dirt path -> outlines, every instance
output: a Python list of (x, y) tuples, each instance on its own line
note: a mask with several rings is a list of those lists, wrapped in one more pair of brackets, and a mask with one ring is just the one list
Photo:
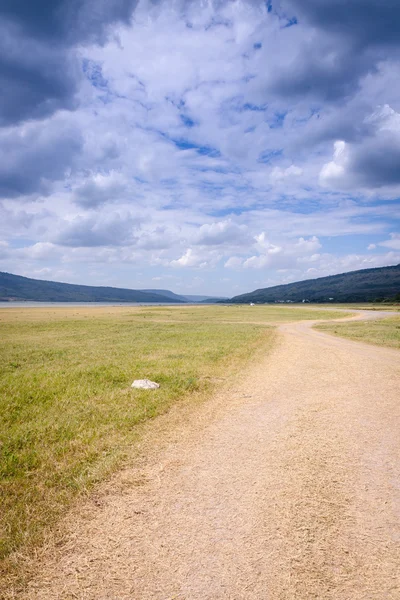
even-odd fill
[[(251, 367), (242, 379), (201, 408), (172, 432), (163, 447), (136, 468), (120, 474), (97, 499), (90, 499), (78, 514), (71, 515), (63, 543), (46, 551), (39, 570), (24, 599), (156, 600), (289, 600), (294, 599), (381, 600), (400, 599), (400, 406), (399, 393), (400, 353), (347, 341), (311, 330), (309, 322), (281, 326), (281, 339), (273, 354)], [(160, 426), (168, 431), (168, 416)]]

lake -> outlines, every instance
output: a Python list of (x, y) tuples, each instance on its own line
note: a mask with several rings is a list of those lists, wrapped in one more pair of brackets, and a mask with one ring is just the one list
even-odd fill
[(37, 308), (50, 307), (93, 307), (116, 306), (126, 307), (151, 306), (171, 306), (194, 305), (197, 303), (164, 303), (160, 302), (154, 303), (138, 302), (134, 303), (124, 302), (109, 302), (111, 303), (103, 302), (53, 302), (15, 301), (0, 301), (0, 308), (32, 308), (39, 307)]

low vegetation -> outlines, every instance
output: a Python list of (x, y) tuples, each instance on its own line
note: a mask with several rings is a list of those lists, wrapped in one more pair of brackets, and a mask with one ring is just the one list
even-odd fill
[(370, 321), (352, 321), (341, 323), (326, 323), (316, 326), (317, 329), (333, 334), (353, 340), (383, 346), (395, 348), (400, 348), (400, 316), (394, 316), (382, 320)]
[[(39, 542), (45, 528), (52, 525), (76, 495), (109, 474), (131, 455), (143, 423), (165, 412), (175, 403), (183, 399), (201, 400), (211, 393), (221, 379), (229, 377), (259, 349), (267, 350), (273, 345), (274, 329), (266, 323), (343, 316), (339, 312), (281, 307), (260, 307), (189, 306), (185, 307), (117, 307), (0, 309), (1, 346), (0, 403), (0, 509), (2, 516), (0, 531), (0, 554), (7, 570), (7, 556), (21, 546), (27, 548)], [(149, 378), (162, 384), (155, 392), (130, 388), (133, 379)]]
[(144, 320), (149, 319), (161, 322), (183, 322), (200, 323), (204, 322), (211, 323), (234, 323), (273, 324), (302, 320), (329, 319), (340, 318), (350, 315), (352, 312), (344, 312), (340, 310), (334, 311), (321, 308), (311, 308), (303, 305), (295, 306), (264, 305), (254, 306), (228, 305), (173, 307), (154, 307), (130, 310), (127, 314), (137, 319)]
[[(129, 448), (137, 438), (137, 425), (166, 411), (175, 402), (189, 395), (199, 399), (212, 390), (215, 378), (238, 367), (258, 346), (269, 347), (273, 336), (272, 329), (259, 326), (199, 323), (152, 323), (150, 318), (139, 320), (123, 311), (105, 314), (95, 308), (91, 316), (70, 309), (50, 314), (42, 309), (23, 310), (3, 309), (1, 313), (0, 442), (1, 510), (0, 551), (3, 558), (22, 544), (37, 542), (44, 526), (52, 523), (76, 493), (107, 474), (129, 453)], [(135, 378), (151, 378), (162, 385), (154, 392), (130, 389), (130, 385)]]

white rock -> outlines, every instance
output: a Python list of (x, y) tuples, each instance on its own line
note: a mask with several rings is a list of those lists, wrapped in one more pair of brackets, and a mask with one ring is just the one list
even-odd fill
[(156, 389), (160, 387), (158, 383), (151, 381), (147, 379), (143, 379), (141, 380), (136, 380), (132, 383), (131, 387), (133, 388), (150, 389)]

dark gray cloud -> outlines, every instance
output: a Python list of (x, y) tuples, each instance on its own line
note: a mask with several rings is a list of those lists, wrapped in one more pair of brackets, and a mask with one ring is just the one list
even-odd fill
[(386, 186), (400, 185), (400, 137), (387, 136), (373, 142), (360, 145), (354, 153), (351, 163), (350, 168), (361, 184), (371, 188), (378, 188)]
[(376, 72), (380, 64), (400, 51), (400, 3), (396, 0), (282, 0), (274, 5), (279, 13), (283, 13), (288, 19), (295, 20), (302, 29), (302, 39), (295, 52), (285, 64), (284, 60), (271, 79), (270, 89), (274, 92), (287, 97), (312, 97), (319, 101), (335, 102), (351, 97), (359, 88), (361, 79), (368, 74)]
[(280, 69), (275, 70), (270, 79), (269, 86), (270, 91), (286, 97), (304, 98), (311, 97), (320, 102), (330, 102), (339, 101), (352, 96), (358, 90), (360, 78), (369, 72), (377, 71), (375, 61), (368, 54), (349, 54), (349, 49), (327, 43), (318, 37), (302, 46), (299, 53), (293, 60), (289, 60), (287, 64), (282, 64)]
[(325, 165), (321, 172), (322, 183), (333, 184), (345, 188), (362, 187), (373, 189), (400, 185), (400, 114), (386, 105), (364, 120), (365, 133), (362, 138), (347, 143), (345, 139), (336, 142), (333, 160)]
[(0, 86), (2, 91), (0, 95), (0, 126), (6, 126), (27, 119), (37, 119), (53, 113), (58, 109), (73, 109), (76, 105), (75, 97), (80, 79), (80, 73), (79, 66), (72, 56), (64, 48), (50, 47), (45, 43), (27, 38), (21, 38), (14, 27), (3, 28), (0, 20)]
[(128, 23), (138, 0), (38, 0), (31, 2), (24, 0), (0, 0), (0, 84), (2, 92), (0, 96), (0, 125), (9, 125), (28, 119), (40, 118), (50, 114), (61, 108), (71, 109), (76, 106), (76, 93), (78, 89), (81, 75), (80, 69), (73, 47), (78, 44), (95, 43), (104, 43), (110, 26), (115, 23)]
[(400, 3), (396, 0), (282, 0), (282, 5), (289, 13), (297, 16), (300, 22), (303, 20), (322, 30), (348, 39), (354, 48), (360, 48), (368, 46), (382, 46), (395, 45), (400, 46)]
[(348, 159), (342, 179), (339, 183), (343, 183), (346, 187), (355, 185), (365, 187), (371, 189), (377, 189), (388, 186), (400, 185), (400, 137), (385, 131), (385, 133), (363, 140), (362, 144), (351, 145), (348, 152)]
[(50, 190), (50, 182), (62, 179), (65, 175), (67, 170), (78, 159), (82, 146), (81, 132), (64, 123), (54, 120), (44, 127), (39, 123), (32, 123), (23, 128), (0, 131), (0, 197), (9, 198), (32, 194), (37, 192), (45, 194)]
[(117, 22), (129, 23), (133, 9), (137, 5), (137, 0), (81, 0), (35, 0), (35, 2), (28, 2), (24, 0), (0, 0), (0, 14), (14, 23), (29, 37), (51, 41), (57, 45), (70, 45), (80, 42), (91, 42), (102, 43), (105, 39), (107, 27), (111, 24)]

